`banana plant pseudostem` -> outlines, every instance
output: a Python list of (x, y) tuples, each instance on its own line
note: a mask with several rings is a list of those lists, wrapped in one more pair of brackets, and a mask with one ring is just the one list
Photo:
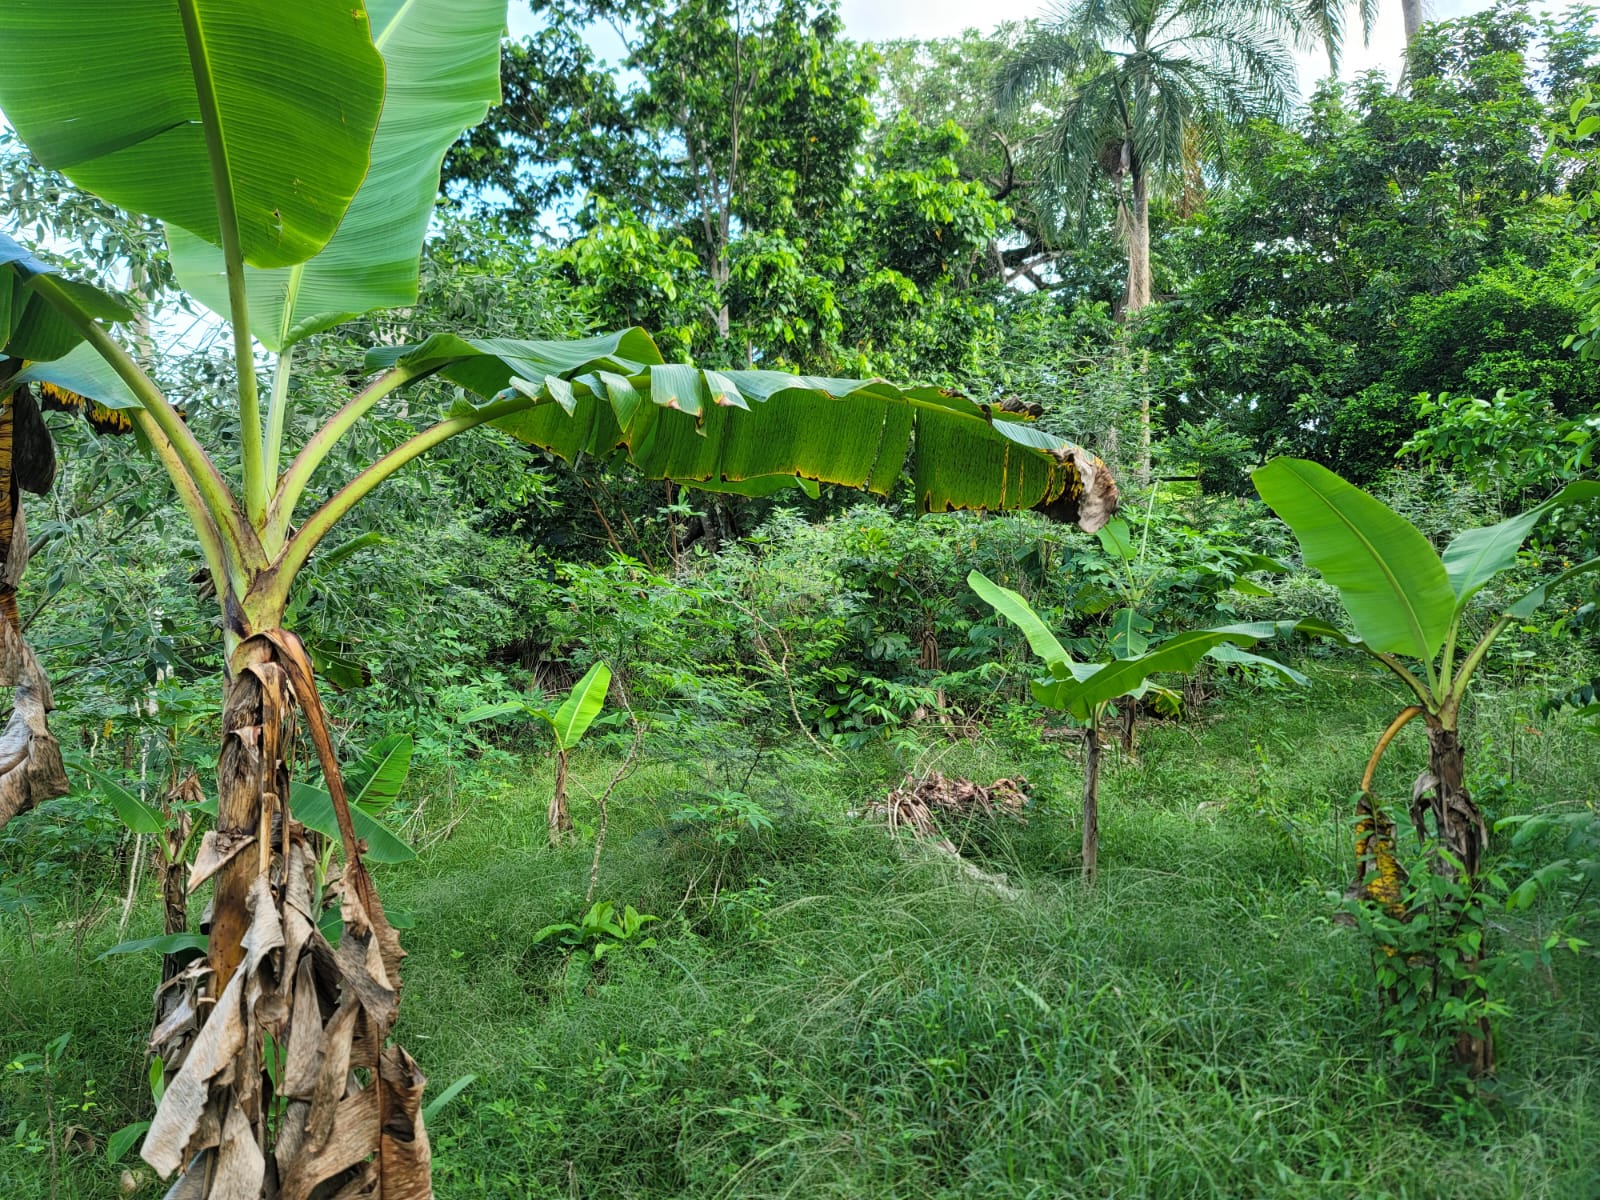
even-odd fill
[[(470, 341), (448, 333), (367, 356), (369, 379), (285, 462), (297, 343), (350, 317), (416, 300), (419, 257), (446, 148), (496, 100), (505, 0), (52, 0), (10, 0), (0, 8), (0, 110), (40, 161), (111, 203), (164, 221), (180, 284), (231, 325), (241, 471), (228, 480), (175, 407), (111, 333), (129, 315), (120, 302), (55, 273), (14, 242), (0, 238), (0, 296), (42, 301), (28, 310), (66, 336), (2, 378), (26, 376), (127, 414), (160, 459), (193, 526), (221, 605), (226, 669), (216, 824), (197, 849), (189, 886), (213, 886), (208, 953), (170, 983), (153, 1037), (168, 1083), (140, 1152), (185, 1197), (430, 1196), (431, 1187), (418, 1064), (387, 1038), (397, 1017), (401, 949), (366, 870), (308, 655), (283, 618), (296, 575), (339, 521), (384, 479), (445, 439), (489, 423), (569, 461), (582, 454), (622, 458), (645, 476), (747, 495), (824, 482), (885, 493), (908, 471), (922, 509), (1035, 509), (1093, 530), (1116, 510), (1116, 484), (1094, 456), (979, 403), (936, 389), (665, 364), (650, 337), (638, 329), (572, 342)], [(298, 511), (329, 451), (387, 396), (437, 374), (471, 397), (352, 477), (310, 513)], [(313, 844), (294, 812), (289, 752), (302, 722), (320, 759), (343, 851), (342, 875), (321, 896)], [(343, 930), (331, 944), (317, 925), (325, 903), (339, 905)], [(267, 386), (257, 379), (256, 346), (275, 355)]]

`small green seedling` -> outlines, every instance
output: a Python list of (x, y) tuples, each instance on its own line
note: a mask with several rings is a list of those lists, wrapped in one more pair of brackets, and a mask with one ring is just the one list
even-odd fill
[(527, 700), (513, 700), (482, 706), (465, 713), (459, 720), (470, 723), (511, 715), (522, 715), (547, 725), (552, 730), (556, 760), (556, 771), (553, 791), (547, 814), (549, 836), (552, 845), (559, 844), (574, 829), (567, 803), (568, 755), (580, 742), (603, 708), (611, 679), (611, 672), (605, 663), (597, 662), (581, 678), (558, 709), (553, 710)]

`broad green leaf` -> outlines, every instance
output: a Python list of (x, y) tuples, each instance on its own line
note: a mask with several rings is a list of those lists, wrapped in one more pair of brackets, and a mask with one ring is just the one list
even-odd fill
[(119, 301), (89, 285), (62, 277), (57, 270), (35, 257), (27, 248), (0, 232), (0, 356), (29, 360), (58, 360), (84, 340), (75, 327), (35, 287), (41, 278), (50, 276), (82, 316), (101, 321), (116, 322), (132, 319), (132, 311)]
[(353, 803), (373, 815), (379, 814), (397, 799), (409, 772), (414, 746), (412, 737), (404, 732), (387, 736), (368, 749), (346, 774), (347, 788), (354, 797)]
[(1374, 498), (1314, 462), (1281, 457), (1259, 469), (1252, 476), (1260, 495), (1292, 529), (1301, 545), (1306, 563), (1338, 589), (1341, 601), (1362, 638), (1375, 652), (1403, 654), (1430, 662), (1443, 644), (1456, 610), (1456, 598), (1444, 568), (1429, 542), (1415, 527)]
[(1101, 666), (1084, 680), (1058, 681), (1036, 688), (1035, 693), (1046, 705), (1077, 713), (1133, 692), (1152, 675), (1163, 672), (1189, 672), (1207, 652), (1224, 643), (1247, 646), (1255, 640), (1237, 626), (1229, 629), (1196, 630), (1176, 635), (1139, 658), (1117, 660)]
[[(295, 781), (291, 786), (290, 809), (294, 818), (309, 828), (336, 842), (340, 836), (331, 796), (323, 788)], [(351, 805), (351, 818), (356, 835), (367, 844), (367, 859), (377, 863), (397, 863), (414, 859), (417, 855), (398, 836), (359, 806)]]
[[(506, 17), (506, 0), (367, 0), (372, 40), (384, 60), (385, 78), (382, 113), (371, 146), (371, 166), (332, 239), (314, 257), (297, 265), (246, 272), (253, 334), (270, 350), (280, 350), (314, 333), (374, 309), (410, 305), (417, 299), (420, 251), (436, 200), (442, 156), (464, 129), (479, 123), (499, 96), (499, 44)], [(217, 313), (229, 312), (222, 253), (201, 237), (169, 230), (173, 266), (186, 289)]]
[(1109, 638), (1113, 655), (1118, 658), (1134, 658), (1145, 653), (1149, 646), (1149, 634), (1155, 630), (1154, 623), (1131, 608), (1122, 608), (1113, 615), (1109, 630)]
[(976, 569), (968, 574), (967, 581), (974, 592), (1000, 615), (1015, 625), (1023, 633), (1034, 653), (1046, 663), (1052, 675), (1059, 679), (1069, 678), (1068, 665), (1071, 661), (1071, 657), (1038, 615), (1019, 593), (996, 584)]
[(1506, 608), (1506, 614), (1517, 619), (1525, 619), (1532, 616), (1547, 600), (1550, 590), (1575, 577), (1587, 573), (1600, 567), (1600, 557), (1577, 565), (1540, 584)]
[(120, 1128), (109, 1135), (106, 1150), (106, 1160), (108, 1164), (115, 1165), (125, 1156), (127, 1152), (148, 1130), (151, 1123), (146, 1120), (129, 1124)]
[[(440, 334), (419, 345), (371, 352), (367, 364), (374, 369), (398, 363), (417, 371), (433, 371), (483, 397), (499, 397), (517, 378), (532, 382), (553, 374), (570, 381), (574, 409), (569, 415), (553, 396), (541, 395), (546, 402), (496, 421), (497, 427), (570, 461), (584, 454), (605, 458), (622, 451), (643, 476), (736, 491), (755, 481), (770, 490), (772, 477), (789, 476), (887, 494), (909, 463), (912, 485), (922, 510), (1037, 508), (1093, 531), (1114, 512), (1116, 488), (1104, 464), (1076, 446), (964, 397), (933, 388), (900, 388), (880, 380), (841, 380), (759, 371), (704, 372), (688, 367), (661, 372), (661, 356), (645, 333), (633, 330), (574, 343), (471, 341)], [(719, 394), (730, 403), (709, 402)]]
[(1107, 553), (1125, 561), (1132, 561), (1138, 557), (1138, 550), (1133, 543), (1130, 530), (1126, 521), (1119, 517), (1110, 521), (1097, 532), (1098, 539)]
[(442, 1110), (465, 1089), (477, 1080), (478, 1075), (469, 1073), (454, 1080), (426, 1105), (422, 1112), (424, 1126), (431, 1124)]
[(557, 748), (565, 751), (575, 747), (603, 708), (611, 680), (611, 671), (605, 663), (597, 662), (585, 673), (553, 716), (552, 721)]
[(1550, 499), (1519, 515), (1493, 525), (1465, 531), (1456, 537), (1442, 555), (1442, 561), (1460, 607), (1498, 574), (1513, 565), (1520, 547), (1537, 523), (1555, 509), (1590, 502), (1600, 497), (1600, 482), (1578, 481), (1568, 485)]
[[(262, 267), (289, 266), (315, 255), (334, 234), (368, 169), (368, 154), (383, 102), (384, 64), (373, 44), (361, 0), (8, 0), (0, 6), (0, 45), (5, 49), (5, 69), (0, 72), (0, 109), (40, 161), (113, 204), (183, 228), (212, 244), (221, 244), (222, 227), (203, 121), (209, 114), (218, 130), (244, 261)], [(195, 35), (193, 47), (185, 35), (185, 12)]]
[(110, 804), (120, 821), (133, 833), (145, 835), (159, 835), (164, 831), (165, 825), (160, 812), (150, 806), (112, 777), (91, 767), (84, 766), (82, 771), (96, 783), (96, 793)]
[(154, 936), (121, 942), (109, 948), (96, 957), (97, 962), (109, 957), (148, 951), (163, 955), (175, 954), (185, 950), (206, 950), (207, 938), (199, 933), (175, 933)]
[(1206, 656), (1219, 661), (1244, 665), (1258, 666), (1272, 670), (1287, 681), (1302, 686), (1309, 686), (1309, 680), (1304, 674), (1274, 659), (1245, 650), (1230, 642), (1225, 642), (1213, 647)]
[(143, 407), (138, 399), (105, 360), (89, 344), (81, 343), (65, 355), (50, 361), (32, 363), (17, 375), (18, 382), (33, 382), (49, 384), (84, 397), (109, 409), (130, 409)]
[(526, 715), (529, 707), (520, 701), (504, 701), (476, 707), (456, 718), (463, 723), (473, 723), (510, 715)]

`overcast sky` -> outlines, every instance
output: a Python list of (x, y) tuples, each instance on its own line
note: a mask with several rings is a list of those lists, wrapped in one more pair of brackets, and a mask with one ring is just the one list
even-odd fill
[[(978, 5), (969, 0), (842, 0), (841, 11), (847, 33), (858, 40), (951, 37), (972, 26), (988, 29), (1007, 21), (1018, 21), (1040, 15), (1048, 6), (1048, 0), (986, 0)], [(1348, 39), (1340, 74), (1346, 79), (1371, 68), (1383, 69), (1393, 78), (1399, 74), (1404, 38), (1399, 0), (1379, 0), (1380, 19), (1369, 46), (1362, 46), (1359, 33)], [(1430, 19), (1441, 20), (1490, 7), (1490, 0), (1434, 0), (1426, 6)], [(1326, 72), (1326, 60), (1322, 54), (1302, 54), (1301, 58), (1301, 91), (1304, 96)], [(601, 55), (614, 63), (622, 54), (616, 35), (602, 28), (594, 32), (592, 43)], [(510, 15), (511, 32), (518, 37), (531, 31), (532, 19), (526, 6), (513, 0)], [(1353, 0), (1350, 22), (1357, 24)]]
[[(987, 0), (979, 6), (968, 0), (842, 0), (841, 9), (847, 31), (857, 39), (927, 38), (952, 36), (971, 26), (986, 27), (1039, 15), (1049, 6), (1042, 0)], [(1363, 48), (1359, 35), (1348, 38), (1340, 75), (1347, 78), (1366, 70), (1380, 68), (1397, 77), (1405, 39), (1399, 0), (1379, 0), (1380, 19), (1369, 46)], [(1491, 7), (1488, 0), (1425, 0), (1429, 20), (1442, 20)], [(1301, 91), (1306, 95), (1326, 72), (1325, 55), (1301, 55)], [(1349, 19), (1353, 28), (1360, 23), (1352, 4)]]

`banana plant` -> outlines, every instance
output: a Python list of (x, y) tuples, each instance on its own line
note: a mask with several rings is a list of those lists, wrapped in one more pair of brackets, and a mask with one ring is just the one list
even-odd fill
[[(115, 336), (127, 307), (50, 269), (11, 239), (0, 240), (2, 280), (51, 335), (21, 357), (8, 349), (0, 379), (32, 378), (126, 415), (164, 468), (192, 525), (221, 607), (225, 676), (216, 822), (199, 848), (189, 885), (213, 887), (207, 958), (185, 974), (187, 1019), (162, 1021), (155, 1048), (173, 1071), (140, 1152), (164, 1179), (182, 1170), (185, 1197), (430, 1193), (421, 1069), (389, 1036), (397, 1017), (402, 950), (368, 873), (307, 650), (285, 621), (296, 578), (341, 520), (382, 481), (446, 439), (491, 424), (569, 461), (585, 453), (705, 490), (758, 494), (827, 482), (886, 494), (907, 473), (922, 510), (1034, 508), (1093, 530), (1115, 512), (1116, 484), (1095, 457), (1006, 413), (940, 389), (667, 364), (648, 335), (638, 329), (571, 342), (466, 339), (450, 332), (366, 355), (366, 378), (300, 447), (287, 444), (297, 346), (307, 337), (369, 311), (413, 303), (444, 151), (497, 100), (505, 0), (34, 0), (0, 4), (0, 112), (39, 160), (109, 203), (164, 222), (176, 275), (193, 300), (209, 307), (230, 327), (239, 471), (230, 479), (169, 398)], [(307, 506), (331, 451), (385, 399), (433, 375), (455, 383), (462, 398), (436, 421)], [(332, 805), (344, 861), (326, 896), (317, 893), (316, 860), (296, 811), (289, 765), (295, 728), (310, 735)], [(315, 920), (325, 899), (342, 910), (337, 950), (325, 942)], [(282, 1049), (281, 1070), (267, 1074), (266, 1045)]]
[[(1461, 710), (1475, 676), (1496, 640), (1511, 624), (1531, 618), (1558, 584), (1600, 566), (1600, 559), (1587, 560), (1484, 612), (1486, 624), (1474, 639), (1470, 629), (1474, 601), (1487, 585), (1515, 564), (1522, 544), (1540, 521), (1555, 511), (1600, 499), (1600, 482), (1573, 482), (1544, 503), (1497, 524), (1463, 531), (1439, 555), (1421, 531), (1380, 501), (1320, 465), (1301, 459), (1279, 458), (1252, 473), (1258, 493), (1297, 536), (1305, 562), (1335, 588), (1356, 632), (1352, 634), (1319, 620), (1297, 622), (1300, 631), (1335, 639), (1362, 650), (1395, 675), (1416, 698), (1385, 729), (1367, 765), (1364, 793), (1385, 748), (1412, 719), (1423, 718), (1429, 745), (1428, 767), (1414, 783), (1410, 817), (1420, 842), (1433, 845), (1432, 861), (1438, 873), (1463, 885), (1469, 897), (1488, 842), (1488, 826), (1466, 785), (1465, 753), (1460, 734)], [(1476, 1074), (1492, 1069), (1493, 1046), (1486, 1023), (1457, 1043), (1458, 1058)], [(1369, 796), (1367, 821), (1385, 821)]]
[(511, 700), (477, 707), (462, 715), (461, 721), (470, 723), (512, 715), (521, 715), (544, 724), (551, 730), (556, 758), (555, 782), (547, 814), (548, 834), (552, 845), (558, 844), (571, 833), (573, 826), (567, 803), (568, 758), (603, 709), (611, 678), (610, 668), (604, 662), (596, 662), (578, 681), (560, 706), (553, 710), (526, 700)]
[(1085, 759), (1082, 816), (1082, 874), (1092, 884), (1097, 872), (1099, 847), (1098, 796), (1101, 726), (1106, 715), (1118, 701), (1136, 703), (1152, 690), (1177, 703), (1172, 692), (1151, 681), (1153, 676), (1164, 673), (1186, 674), (1193, 671), (1203, 657), (1268, 667), (1296, 683), (1305, 684), (1305, 677), (1285, 665), (1252, 653), (1246, 648), (1286, 630), (1275, 622), (1251, 623), (1180, 633), (1152, 646), (1140, 636), (1137, 647), (1122, 642), (1122, 655), (1105, 663), (1077, 662), (1023, 596), (974, 570), (968, 577), (969, 586), (1000, 615), (1018, 628), (1034, 653), (1047, 667), (1049, 677), (1032, 682), (1032, 694), (1041, 705), (1067, 712), (1084, 728)]
[(1320, 465), (1301, 459), (1279, 458), (1252, 473), (1259, 494), (1296, 535), (1306, 564), (1334, 586), (1356, 632), (1352, 634), (1322, 622), (1298, 621), (1299, 630), (1339, 640), (1368, 653), (1403, 683), (1417, 701), (1400, 712), (1381, 740), (1384, 747), (1413, 718), (1423, 717), (1429, 740), (1429, 770), (1417, 780), (1412, 815), (1420, 839), (1426, 836), (1424, 814), (1431, 814), (1441, 870), (1452, 877), (1476, 875), (1487, 840), (1487, 826), (1466, 787), (1459, 715), (1475, 676), (1496, 640), (1514, 623), (1532, 617), (1557, 585), (1600, 566), (1600, 557), (1580, 563), (1485, 612), (1486, 625), (1474, 639), (1470, 630), (1473, 602), (1487, 585), (1515, 564), (1522, 545), (1539, 522), (1557, 510), (1587, 504), (1600, 497), (1600, 482), (1574, 482), (1543, 503), (1503, 522), (1461, 532), (1440, 555), (1417, 528), (1380, 501)]

